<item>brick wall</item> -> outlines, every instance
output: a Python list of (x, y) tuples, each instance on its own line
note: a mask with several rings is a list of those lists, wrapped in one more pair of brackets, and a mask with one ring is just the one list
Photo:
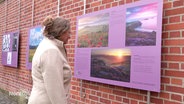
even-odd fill
[[(6, 32), (11, 32), (16, 30), (20, 28), (20, 36), (19, 57), (19, 61), (18, 68), (5, 67), (0, 64), (0, 88), (10, 91), (19, 91), (23, 90), (30, 91), (32, 86), (31, 71), (26, 69), (26, 50), (28, 34), (28, 29), (33, 26), (39, 25), (44, 18), (48, 15), (57, 16), (57, 0), (35, 0), (34, 5), (34, 9), (33, 22), (32, 19), (32, 0), (20, 0), (20, 15), (19, 14), (19, 0), (7, 0), (0, 4), (0, 38), (2, 41), (2, 34)], [(164, 0), (163, 24), (162, 41), (162, 48), (161, 85), (161, 93), (151, 92), (151, 104), (183, 104), (184, 102), (184, 42), (184, 0)], [(128, 88), (115, 86), (93, 82), (87, 81), (83, 81), (82, 97), (80, 91), (80, 80), (75, 78), (72, 79), (71, 94), (71, 100), (72, 104), (146, 104), (147, 97), (147, 93), (146, 91)], [(66, 18), (71, 20), (72, 30), (73, 34), (67, 46), (68, 54), (69, 58), (69, 62), (72, 67), (72, 70), (74, 70), (74, 48), (76, 29), (76, 16), (83, 15), (83, 0), (61, 0), (60, 7), (60, 15)], [(97, 11), (112, 7), (129, 3), (138, 1), (140, 0), (87, 0), (86, 9), (86, 13), (90, 13), (94, 11)], [(18, 27), (19, 19), (19, 15), (20, 17), (20, 27)], [(0, 42), (0, 49), (1, 51), (2, 42)]]

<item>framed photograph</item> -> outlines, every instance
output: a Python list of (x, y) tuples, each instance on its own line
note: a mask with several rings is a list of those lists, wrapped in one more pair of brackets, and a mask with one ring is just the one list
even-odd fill
[(43, 39), (43, 30), (41, 26), (38, 26), (30, 28), (28, 32), (29, 34), (27, 46), (27, 52), (26, 63), (26, 67), (27, 69), (31, 69), (32, 65), (32, 59), (37, 48), (39, 44)]
[(133, 88), (151, 91), (160, 92), (161, 58), (161, 47), (162, 25), (162, 19), (163, 1), (159, 0), (142, 0), (136, 2), (106, 9), (104, 10), (98, 11), (83, 15), (77, 17), (76, 32), (75, 50), (74, 75), (76, 78), (113, 85)]
[(93, 16), (82, 18), (78, 20), (78, 42), (77, 46), (80, 48), (95, 47), (108, 47), (108, 38), (109, 22), (109, 13), (102, 13), (104, 14), (100, 14)]
[(19, 42), (19, 31), (14, 31), (16, 32), (12, 32), (4, 34), (2, 40), (2, 63), (4, 66), (17, 67), (18, 67), (18, 58)]
[(126, 42), (126, 46), (155, 46), (156, 44), (156, 39), (157, 23), (158, 7), (158, 3), (150, 3), (152, 4), (148, 4), (134, 7), (128, 8), (126, 10)]

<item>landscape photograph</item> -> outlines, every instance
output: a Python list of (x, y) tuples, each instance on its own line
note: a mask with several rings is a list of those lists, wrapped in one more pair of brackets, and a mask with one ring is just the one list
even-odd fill
[(42, 41), (43, 37), (42, 32), (43, 34), (42, 29), (41, 27), (36, 27), (38, 28), (34, 28), (30, 29), (29, 42), (29, 62), (32, 62), (32, 59), (37, 47), (38, 47), (39, 43)]
[(130, 78), (131, 56), (131, 51), (128, 49), (92, 49), (91, 52), (91, 63), (90, 76), (93, 77), (106, 79), (111, 80), (126, 82), (130, 82)]
[(98, 47), (108, 47), (108, 39), (109, 23), (109, 13), (103, 13), (105, 14), (100, 14), (93, 16), (82, 18), (78, 20), (78, 38), (77, 36), (78, 40), (77, 47), (80, 48)]
[(157, 3), (153, 3), (151, 4), (146, 5), (130, 8), (128, 8), (126, 12), (126, 41), (125, 45), (128, 46), (155, 46), (156, 44), (156, 38), (157, 24), (157, 20), (158, 4)]

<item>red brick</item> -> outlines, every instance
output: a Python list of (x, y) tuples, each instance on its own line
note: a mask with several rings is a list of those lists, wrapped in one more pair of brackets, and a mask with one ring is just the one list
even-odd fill
[(168, 53), (169, 51), (168, 47), (163, 47), (162, 49), (162, 53)]
[[(72, 12), (76, 12), (81, 10), (81, 8), (80, 7), (72, 9)], [(71, 10), (70, 10), (66, 12), (67, 14), (71, 13)]]
[(172, 101), (165, 100), (164, 103), (165, 104), (182, 104), (177, 102)]
[(167, 46), (177, 46), (184, 45), (184, 39), (173, 39), (171, 40), (164, 40), (164, 45)]
[(161, 55), (161, 60), (165, 60), (165, 55)]
[(118, 6), (118, 2), (114, 2), (113, 4), (112, 2), (112, 7), (117, 6)]
[(122, 97), (120, 96), (116, 96), (116, 99), (114, 100), (119, 101), (121, 102), (122, 101)]
[(171, 99), (177, 101), (182, 101), (182, 96), (180, 95), (175, 94), (171, 94)]
[(110, 104), (123, 104), (120, 102), (112, 101), (112, 103)]
[(110, 3), (105, 5), (106, 9), (111, 7), (111, 4)]
[(140, 94), (147, 94), (147, 91), (143, 90), (140, 90)]
[(143, 96), (141, 95), (136, 94), (132, 93), (127, 93), (127, 97), (139, 100), (143, 100)]
[(170, 32), (170, 38), (173, 38), (180, 37), (180, 31), (176, 31), (174, 32)]
[(132, 0), (126, 0), (126, 3), (132, 3), (134, 1)]
[(113, 94), (119, 95), (122, 96), (126, 96), (126, 92), (115, 90), (113, 90)]
[(89, 88), (95, 90), (99, 90), (99, 86), (91, 85), (90, 84)]
[(181, 65), (181, 69), (184, 70), (184, 64), (182, 62)]
[(77, 91), (71, 90), (70, 93), (74, 95), (79, 95), (79, 92)]
[(169, 63), (169, 68), (172, 69), (179, 69), (179, 64), (177, 63)]
[(107, 99), (108, 98), (108, 94), (104, 93), (102, 95), (103, 98)]
[(119, 3), (119, 5), (121, 5), (125, 4), (125, 1), (123, 0), (124, 1), (120, 0)]
[(177, 23), (175, 24), (171, 24), (165, 25), (165, 30), (177, 30), (184, 29), (184, 23)]
[(102, 0), (102, 4), (105, 4), (113, 2), (115, 0)]
[(65, 6), (72, 4), (72, 1), (67, 1), (65, 4)]
[(89, 95), (89, 99), (91, 99), (95, 101), (98, 101), (99, 98), (96, 96)]
[(182, 6), (184, 5), (184, 1), (182, 0), (177, 0), (173, 2), (173, 7), (177, 7)]
[(151, 103), (160, 104), (164, 104), (162, 99), (154, 98), (149, 99), (151, 100)]
[(91, 101), (90, 104), (97, 104), (97, 102), (93, 101)]
[(123, 98), (123, 102), (127, 104), (129, 104), (130, 100), (126, 98)]
[(109, 93), (113, 92), (111, 91), (113, 90), (105, 87), (99, 87), (99, 90), (103, 92)]
[(180, 87), (170, 86), (166, 86), (166, 90), (172, 92), (183, 94), (184, 92), (184, 88)]
[(94, 90), (92, 90), (90, 94), (95, 95), (96, 95), (96, 91)]
[(174, 15), (183, 14), (184, 12), (184, 7), (180, 7), (182, 8), (177, 8), (173, 9), (165, 10), (165, 16), (169, 16)]
[(130, 89), (130, 92), (137, 93), (141, 92), (140, 91), (136, 89)]
[(113, 95), (109, 95), (109, 99), (111, 100), (115, 100), (115, 96)]
[(182, 86), (182, 79), (180, 79), (172, 78), (171, 80), (171, 84), (175, 85), (179, 85)]
[(171, 47), (170, 49), (170, 53), (179, 53), (177, 54), (181, 53), (180, 48), (178, 47)]
[(166, 9), (171, 8), (172, 7), (172, 3), (170, 2), (166, 2), (168, 3), (164, 3), (163, 8)]
[(111, 101), (106, 99), (100, 98), (100, 102), (107, 104), (110, 104), (111, 102)]
[(130, 104), (138, 104), (138, 101), (134, 100), (130, 100)]
[(169, 93), (161, 92), (160, 95), (161, 98), (169, 99), (170, 95)]
[(76, 3), (82, 1), (80, 0), (73, 0), (73, 3)]
[(166, 76), (181, 77), (182, 78), (184, 76), (184, 72), (180, 71), (168, 70), (166, 70), (165, 73)]
[(169, 33), (167, 32), (163, 32), (162, 35), (163, 40), (164, 39), (169, 37)]
[(161, 77), (161, 82), (163, 83), (170, 84), (170, 78), (166, 77)]
[(169, 23), (173, 23), (180, 22), (180, 16), (174, 16), (169, 18)]
[(102, 6), (100, 6), (100, 10), (103, 10), (105, 8), (102, 4)]
[(162, 20), (163, 24), (168, 24), (168, 18), (163, 18), (163, 22)]
[(98, 11), (99, 9), (99, 7), (95, 7), (93, 11)]
[(97, 2), (92, 2), (91, 5), (92, 7), (99, 6), (101, 5), (101, 1), (95, 1)]
[(184, 62), (184, 56), (182, 55), (165, 55), (165, 59), (163, 60), (168, 61), (173, 61), (180, 62)]
[(97, 92), (97, 94), (96, 95), (100, 97), (102, 96), (102, 92)]

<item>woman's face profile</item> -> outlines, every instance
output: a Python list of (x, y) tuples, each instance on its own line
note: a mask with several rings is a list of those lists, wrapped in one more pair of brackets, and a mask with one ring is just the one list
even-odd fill
[(61, 34), (61, 37), (60, 35), (59, 40), (63, 41), (65, 45), (66, 44), (67, 44), (69, 39), (70, 39), (71, 32), (70, 28), (69, 30)]

